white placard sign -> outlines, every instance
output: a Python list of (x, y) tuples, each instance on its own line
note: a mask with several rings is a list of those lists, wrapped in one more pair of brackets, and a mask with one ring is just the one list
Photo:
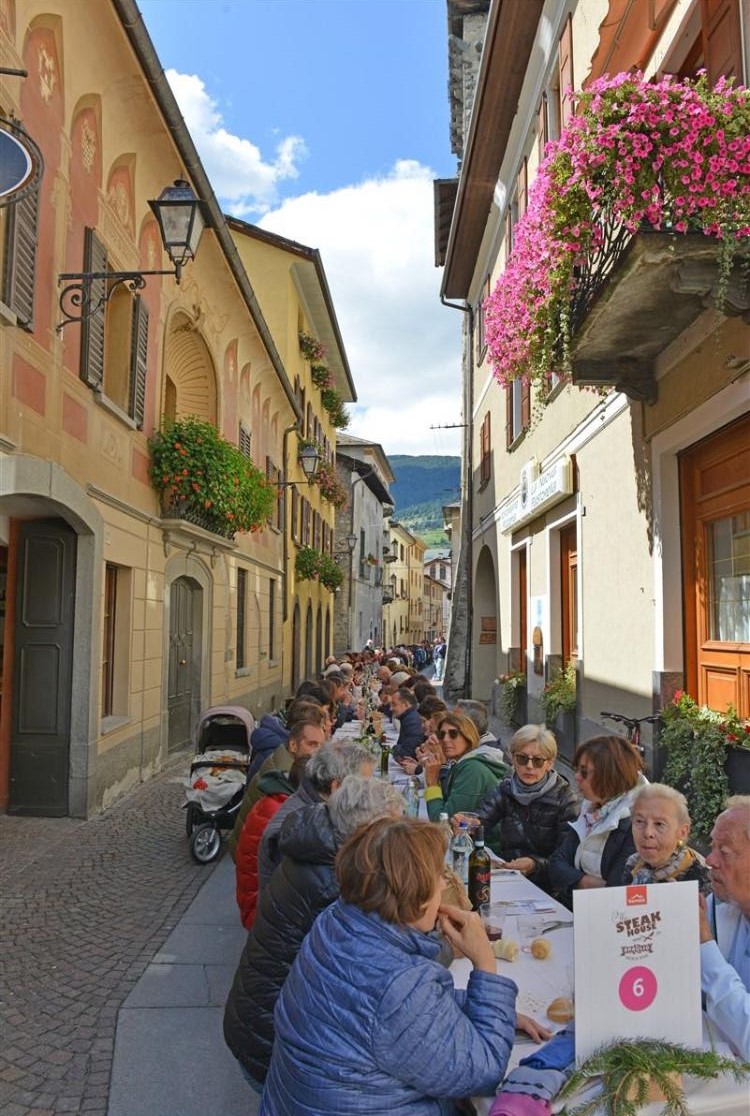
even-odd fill
[(691, 1047), (701, 1046), (702, 1032), (697, 881), (574, 891), (576, 1058), (585, 1058), (603, 1043), (634, 1037), (661, 1038)]

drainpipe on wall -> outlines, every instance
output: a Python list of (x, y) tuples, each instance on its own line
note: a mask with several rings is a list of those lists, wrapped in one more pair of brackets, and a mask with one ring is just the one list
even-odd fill
[(467, 316), (465, 328), (468, 332), (468, 346), (464, 345), (464, 356), (468, 355), (464, 367), (464, 428), (461, 531), (459, 556), (455, 566), (450, 630), (443, 686), (445, 698), (448, 702), (471, 696), (473, 632), (472, 598), (473, 564), (473, 391), (474, 315), (472, 307), (466, 302), (450, 302), (441, 294), (441, 304), (459, 310)]
[[(282, 536), (283, 548), (282, 590), (283, 602), (283, 623), (287, 623), (288, 615), (288, 573), (289, 539), (288, 520), (286, 500), (287, 489), (284, 487), (284, 516)], [(287, 450), (289, 434), (298, 431), (298, 425), (294, 423), (286, 428), (283, 433), (282, 455), (283, 471), (282, 480), (286, 482), (287, 472)], [(282, 678), (283, 676), (283, 662), (282, 664)]]

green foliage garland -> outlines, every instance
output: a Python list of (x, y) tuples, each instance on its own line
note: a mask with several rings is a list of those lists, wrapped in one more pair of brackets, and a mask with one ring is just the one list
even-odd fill
[(722, 1056), (712, 1051), (690, 1049), (664, 1040), (638, 1038), (602, 1046), (574, 1070), (558, 1094), (558, 1099), (568, 1099), (593, 1078), (602, 1078), (602, 1092), (570, 1109), (564, 1107), (561, 1116), (591, 1116), (603, 1108), (607, 1116), (637, 1116), (648, 1101), (649, 1084), (653, 1083), (661, 1090), (666, 1101), (662, 1116), (690, 1116), (681, 1080), (676, 1075), (688, 1074), (701, 1079), (712, 1079), (723, 1073), (731, 1073), (739, 1083), (750, 1074), (750, 1063)]
[(164, 514), (189, 520), (216, 534), (231, 538), (237, 532), (254, 532), (264, 527), (274, 514), (277, 498), (276, 489), (236, 446), (222, 438), (212, 424), (194, 416), (169, 421), (149, 439), (151, 483), (159, 493)]

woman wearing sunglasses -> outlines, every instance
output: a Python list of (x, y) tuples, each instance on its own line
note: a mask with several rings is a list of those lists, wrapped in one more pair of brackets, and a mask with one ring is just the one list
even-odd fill
[(554, 770), (557, 748), (554, 736), (544, 725), (528, 724), (518, 730), (511, 739), (509, 749), (513, 766), (512, 774), (505, 779), (482, 800), (477, 810), (489, 846), (506, 861), (506, 867), (522, 872), (545, 891), (549, 889), (547, 866), (549, 857), (562, 840), (568, 829), (567, 823), (577, 817), (579, 806), (577, 794), (568, 781)]
[(624, 737), (604, 735), (589, 739), (578, 746), (572, 760), (579, 792), (583, 800), (579, 817), (569, 824), (568, 833), (549, 861), (549, 874), (553, 892), (559, 900), (572, 909), (572, 890), (621, 885), (626, 862), (636, 850), (631, 829), (631, 805), (635, 788), (646, 782), (641, 773), (642, 761), (638, 750)]
[[(425, 798), (429, 819), (437, 821), (441, 812), (453, 815), (462, 811), (475, 811), (479, 803), (507, 772), (501, 749), (488, 744), (480, 745), (478, 731), (469, 717), (459, 713), (447, 713), (440, 718), (435, 736), (429, 738), (418, 757), (423, 767), (425, 786)], [(440, 778), (441, 770), (447, 764), (452, 764), (442, 783)]]

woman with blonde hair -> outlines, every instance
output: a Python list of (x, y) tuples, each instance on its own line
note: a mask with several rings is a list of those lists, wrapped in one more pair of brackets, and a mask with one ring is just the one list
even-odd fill
[[(544, 890), (548, 890), (548, 859), (563, 839), (568, 829), (567, 823), (577, 817), (579, 805), (575, 789), (553, 768), (558, 753), (554, 736), (544, 725), (528, 724), (518, 730), (511, 739), (509, 748), (513, 769), (512, 774), (505, 779), (482, 800), (476, 811), (485, 830), (485, 837), (490, 847), (506, 861), (507, 867), (521, 872)], [(454, 821), (462, 821), (460, 814)]]
[[(429, 818), (435, 822), (442, 811), (452, 815), (463, 811), (475, 811), (482, 800), (498, 783), (508, 771), (500, 748), (488, 744), (480, 745), (478, 731), (473, 721), (461, 712), (446, 713), (439, 719), (435, 735), (429, 737), (416, 756), (423, 766), (425, 785), (425, 799)], [(452, 763), (450, 768), (441, 783), (441, 768)]]

